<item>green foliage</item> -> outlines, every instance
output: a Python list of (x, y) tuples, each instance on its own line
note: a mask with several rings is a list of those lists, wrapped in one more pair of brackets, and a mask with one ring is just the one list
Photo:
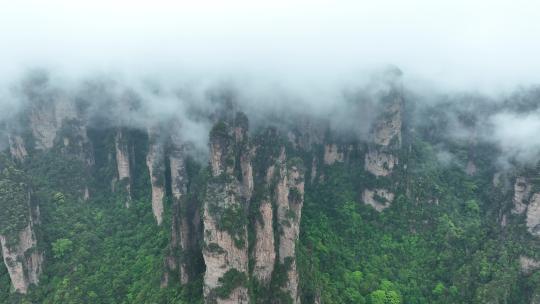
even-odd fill
[(30, 223), (30, 213), (31, 203), (30, 190), (26, 183), (26, 178), (23, 172), (15, 168), (14, 165), (4, 158), (0, 158), (0, 231), (0, 235), (6, 236), (8, 242), (13, 243), (18, 242), (18, 233), (24, 229)]
[(210, 132), (210, 138), (213, 139), (223, 138), (227, 138), (230, 136), (229, 133), (229, 127), (224, 121), (220, 121), (214, 125)]
[(62, 258), (67, 254), (71, 252), (73, 248), (73, 243), (70, 239), (62, 238), (52, 243), (52, 248), (53, 256), (58, 259)]
[(228, 297), (233, 290), (240, 286), (245, 286), (247, 281), (247, 277), (245, 273), (233, 268), (229, 270), (217, 281), (222, 285), (214, 290), (218, 297), (224, 299)]
[(238, 248), (243, 248), (245, 245), (245, 238), (244, 236), (245, 232), (246, 218), (243, 209), (240, 205), (233, 205), (233, 206), (226, 208), (221, 216), (219, 223), (219, 229), (226, 231), (234, 238), (235, 244)]
[(445, 292), (446, 288), (443, 283), (439, 282), (432, 291), (435, 296), (440, 296)]
[[(163, 263), (169, 238), (168, 233), (169, 226), (164, 224), (162, 228), (156, 225), (152, 214), (150, 188), (146, 186), (148, 182), (148, 171), (144, 162), (145, 152), (137, 149), (136, 162), (132, 172), (134, 176), (133, 200), (130, 209), (125, 209), (123, 197), (110, 192), (110, 178), (93, 191), (90, 201), (81, 200), (81, 189), (86, 184), (92, 187), (94, 180), (85, 175), (84, 167), (75, 160), (48, 153), (40, 154), (27, 160), (24, 165), (25, 171), (33, 173), (29, 177), (36, 200), (40, 202), (41, 224), (37, 231), (40, 235), (38, 244), (46, 259), (39, 286), (31, 289), (24, 301), (47, 304), (64, 303), (169, 303), (173, 304), (188, 303), (202, 303), (202, 278), (198, 269), (193, 274), (194, 281), (184, 288), (176, 283), (167, 288), (160, 288), (161, 279), (163, 274)], [(0, 269), (0, 303), (24, 303), (20, 296), (9, 291), (9, 277), (3, 263)], [(108, 171), (98, 167), (109, 165), (100, 159), (95, 172), (98, 177)], [(1, 217), (7, 213), (0, 212)]]
[[(540, 244), (528, 235), (520, 217), (510, 215), (508, 226), (503, 229), (500, 224), (501, 210), (506, 210), (512, 198), (491, 186), (493, 156), (487, 147), (478, 147), (478, 174), (473, 177), (466, 175), (458, 164), (438, 163), (436, 148), (418, 139), (400, 153), (400, 164), (408, 164), (406, 169), (395, 169), (393, 177), (376, 178), (364, 172), (363, 157), (351, 157), (351, 162), (318, 168), (322, 181), (306, 185), (296, 263), (299, 273), (302, 302), (387, 304), (408, 303), (528, 303), (540, 297), (540, 271), (523, 276), (516, 261), (523, 254), (539, 259)], [(90, 174), (85, 166), (75, 159), (39, 152), (18, 168), (8, 163), (2, 166), (0, 186), (0, 233), (15, 233), (27, 224), (31, 203), (26, 195), (30, 184), (40, 205), (42, 225), (40, 243), (47, 259), (39, 287), (32, 289), (26, 298), (10, 293), (6, 268), (0, 265), (0, 303), (123, 303), (202, 303), (202, 262), (194, 251), (187, 256), (195, 267), (192, 282), (183, 288), (177, 282), (166, 288), (160, 287), (170, 237), (168, 223), (157, 228), (151, 210), (148, 172), (144, 160), (148, 138), (137, 134), (132, 138), (135, 152), (133, 174), (133, 201), (130, 209), (124, 208), (124, 197), (109, 191), (111, 171), (106, 144), (96, 145), (96, 170)], [(272, 187), (265, 186), (266, 169), (276, 161), (284, 141), (270, 131), (268, 135), (257, 139), (258, 151), (254, 160), (255, 190), (249, 205), (239, 199), (224, 207), (225, 184), (238, 177), (209, 178), (208, 171), (192, 164), (187, 166), (189, 181), (185, 210), (191, 219), (200, 214), (201, 201), (209, 202), (210, 213), (216, 217), (219, 228), (230, 233), (239, 249), (246, 246), (245, 229), (252, 230), (261, 200), (272, 198)], [(282, 290), (294, 260), (288, 258), (277, 264), (269, 287), (248, 278), (246, 273), (231, 268), (220, 280), (221, 286), (213, 291), (215, 297), (226, 298), (237, 286), (248, 286), (254, 303), (291, 303), (291, 296)], [(391, 190), (395, 195), (390, 207), (380, 214), (359, 200), (364, 189), (378, 187)], [(306, 152), (302, 157), (292, 157), (287, 166), (310, 164), (313, 156)], [(230, 136), (227, 124), (217, 123), (210, 136)], [(468, 147), (455, 144), (449, 147), (460, 160), (466, 159)], [(85, 185), (93, 189), (91, 201), (83, 202), (80, 198)], [(200, 244), (209, 252), (224, 253), (217, 243)], [(292, 189), (289, 196), (294, 201), (300, 201), (300, 193)], [(274, 231), (279, 237), (279, 227), (274, 216)], [(287, 211), (286, 216), (292, 220), (297, 215)], [(33, 174), (24, 177), (20, 168)], [(298, 150), (286, 154), (298, 156)]]
[(56, 192), (53, 196), (54, 203), (61, 204), (65, 203), (65, 195), (61, 192)]
[[(364, 172), (361, 162), (344, 165), (338, 164), (323, 168), (324, 181), (313, 185), (306, 184), (305, 204), (302, 213), (301, 233), (297, 261), (301, 279), (302, 301), (310, 304), (317, 298), (324, 303), (527, 303), (532, 292), (523, 284), (528, 280), (521, 278), (516, 261), (524, 248), (539, 246), (522, 238), (528, 233), (523, 230), (501, 233), (499, 203), (512, 198), (502, 196), (491, 184), (493, 171), (488, 171), (490, 152), (482, 150), (478, 158), (487, 158), (474, 177), (467, 176), (459, 165), (443, 165), (436, 160), (434, 148), (425, 142), (416, 141), (410, 150), (400, 156), (408, 165), (407, 171), (398, 171), (400, 182), (396, 187), (391, 184), (382, 185)], [(389, 208), (380, 213), (358, 202), (363, 189), (375, 187), (391, 188), (396, 196)], [(363, 275), (353, 275), (357, 271)]]

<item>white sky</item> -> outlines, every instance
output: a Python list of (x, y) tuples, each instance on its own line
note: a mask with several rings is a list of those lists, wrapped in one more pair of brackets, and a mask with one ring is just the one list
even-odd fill
[(313, 78), (338, 77), (352, 72), (390, 64), (398, 65), (410, 78), (418, 78), (454, 88), (475, 88), (488, 89), (540, 82), (540, 2), (523, 0), (503, 1), (498, 0), (408, 1), (377, 0), (361, 1), (272, 0), (264, 1), (231, 0), (227, 1), (193, 0), (189, 1), (143, 0), (94, 0), (90, 1), (60, 0), (0, 0), (0, 71), (4, 80), (24, 68), (44, 65), (72, 72), (110, 70), (147, 72), (188, 68), (195, 71), (247, 71), (256, 75), (276, 73), (284, 77)]

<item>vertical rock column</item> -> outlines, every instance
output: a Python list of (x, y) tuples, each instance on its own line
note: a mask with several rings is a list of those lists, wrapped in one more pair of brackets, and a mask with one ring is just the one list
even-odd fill
[(28, 155), (27, 149), (23, 139), (21, 136), (12, 134), (8, 134), (10, 153), (12, 157), (13, 160), (20, 162), (22, 162)]
[(116, 159), (118, 178), (119, 187), (125, 192), (125, 206), (129, 208), (131, 200), (131, 173), (130, 162), (129, 149), (128, 138), (123, 130), (119, 129), (116, 133), (115, 138), (115, 143)]
[(275, 195), (277, 182), (279, 178), (279, 164), (278, 160), (283, 150), (283, 143), (280, 138), (275, 129), (269, 128), (255, 139), (254, 150), (255, 184), (254, 195), (250, 204), (250, 214), (251, 228), (254, 232), (253, 244), (250, 244), (252, 261), (251, 270), (251, 278), (260, 289), (269, 290), (274, 272), (276, 264), (277, 251), (276, 242), (277, 231), (275, 231), (274, 222), (277, 222), (276, 213)]
[(171, 240), (169, 246), (170, 253), (166, 258), (166, 270), (163, 277), (162, 286), (167, 286), (171, 275), (177, 273), (181, 284), (186, 284), (189, 280), (189, 270), (186, 258), (186, 254), (190, 249), (190, 229), (189, 220), (187, 217), (187, 201), (186, 197), (187, 187), (187, 176), (185, 160), (185, 146), (178, 132), (171, 134), (170, 152), (169, 156), (171, 175), (171, 192), (173, 196), (171, 234)]
[(520, 214), (524, 213), (527, 209), (527, 204), (531, 195), (532, 186), (526, 177), (518, 176), (515, 181), (514, 186), (513, 206), (512, 213), (516, 214)]
[(296, 243), (299, 236), (300, 228), (301, 212), (304, 200), (304, 171), (302, 161), (296, 158), (286, 160), (285, 150), (283, 149), (279, 161), (278, 174), (279, 178), (276, 188), (276, 194), (277, 218), (279, 226), (279, 261), (283, 269), (287, 275), (287, 280), (282, 290), (290, 295), (293, 303), (300, 303), (298, 288), (298, 275), (295, 256), (296, 250)]
[(37, 247), (37, 240), (35, 231), (36, 225), (39, 221), (39, 213), (38, 206), (33, 204), (30, 190), (24, 181), (25, 180), (21, 172), (8, 165), (7, 167), (0, 158), (0, 205), (2, 209), (2, 215), (0, 215), (0, 242), (3, 259), (8, 271), (14, 291), (26, 294), (30, 285), (37, 285), (39, 282), (39, 276), (41, 272), (43, 260), (43, 256)]
[(250, 163), (238, 164), (241, 159), (247, 160), (246, 156), (241, 155), (247, 151), (247, 120), (243, 124), (236, 123), (234, 128), (222, 122), (215, 125), (210, 135), (210, 158), (212, 175), (208, 185), (206, 199), (203, 212), (204, 236), (203, 256), (206, 264), (206, 272), (204, 278), (204, 295), (206, 303), (249, 303), (247, 284), (248, 258), (246, 200), (243, 194), (249, 193), (249, 188), (253, 181), (244, 180), (251, 175), (244, 176), (243, 172), (252, 172), (246, 166)]
[(160, 141), (157, 127), (148, 129), (149, 143), (148, 153), (146, 159), (146, 163), (149, 170), (152, 195), (152, 210), (158, 225), (162, 225), (163, 218), (164, 206), (163, 202), (165, 194), (165, 168), (163, 144)]
[[(398, 158), (397, 153), (401, 145), (402, 111), (403, 103), (403, 99), (400, 92), (394, 87), (386, 97), (380, 101), (382, 109), (381, 113), (375, 122), (371, 134), (371, 138), (365, 158), (365, 170), (369, 172), (378, 178), (386, 178), (390, 176), (398, 164)], [(382, 188), (368, 189), (364, 190), (362, 196), (364, 203), (372, 206), (379, 212), (390, 206), (394, 198), (394, 194), (388, 189), (381, 187)]]
[(534, 236), (539, 237), (540, 235), (540, 193), (533, 191), (533, 185), (527, 177), (522, 176), (518, 176), (514, 184), (513, 206), (512, 213), (517, 214), (521, 214), (525, 213), (525, 220), (528, 231)]
[(273, 225), (274, 217), (274, 212), (271, 199), (270, 190), (275, 172), (275, 165), (271, 165), (267, 170), (265, 179), (266, 187), (265, 192), (258, 207), (258, 212), (259, 216), (255, 220), (255, 243), (253, 247), (254, 266), (253, 269), (253, 277), (266, 286), (270, 283), (275, 264), (276, 255)]

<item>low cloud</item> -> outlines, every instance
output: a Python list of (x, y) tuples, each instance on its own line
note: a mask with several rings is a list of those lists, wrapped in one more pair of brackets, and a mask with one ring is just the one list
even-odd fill
[(493, 133), (487, 138), (499, 146), (502, 152), (502, 160), (514, 160), (522, 163), (535, 164), (540, 160), (540, 137), (538, 133), (540, 129), (540, 112), (524, 113), (503, 112), (492, 116), (489, 121), (493, 128)]

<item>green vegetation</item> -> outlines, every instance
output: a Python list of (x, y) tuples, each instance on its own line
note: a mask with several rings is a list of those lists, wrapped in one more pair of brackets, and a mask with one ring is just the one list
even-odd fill
[[(540, 296), (540, 271), (522, 275), (517, 261), (522, 254), (539, 260), (540, 243), (528, 235), (521, 216), (509, 214), (512, 193), (500, 191), (492, 185), (494, 155), (490, 147), (478, 146), (476, 152), (478, 172), (474, 177), (466, 175), (461, 164), (466, 163), (468, 146), (459, 144), (447, 145), (458, 160), (453, 164), (442, 164), (436, 159), (437, 152), (431, 144), (416, 139), (399, 152), (400, 167), (396, 167), (392, 176), (378, 179), (364, 171), (362, 150), (351, 151), (350, 162), (318, 167), (318, 177), (311, 183), (310, 169), (306, 171), (305, 192), (296, 264), (300, 277), (300, 296), (303, 303), (347, 304), (502, 303), (529, 303)], [(148, 137), (135, 133), (130, 138), (135, 150), (132, 186), (133, 198), (129, 209), (125, 208), (124, 191), (110, 192), (110, 182), (114, 174), (114, 162), (107, 157), (113, 148), (111, 135), (95, 133), (92, 138), (95, 150), (96, 167), (91, 172), (80, 161), (61, 154), (39, 152), (18, 167), (3, 158), (0, 185), (0, 234), (13, 235), (28, 224), (32, 201), (28, 200), (28, 184), (33, 191), (33, 198), (40, 203), (41, 222), (38, 234), (46, 262), (39, 287), (33, 287), (27, 297), (10, 293), (7, 269), (0, 265), (0, 303), (134, 303), (202, 303), (202, 273), (204, 269), (199, 252), (190, 252), (181, 258), (189, 258), (191, 283), (184, 287), (172, 278), (169, 287), (161, 288), (165, 256), (169, 254), (171, 206), (167, 206), (164, 224), (158, 228), (151, 210), (149, 177), (145, 162)], [(253, 245), (253, 227), (260, 218), (259, 209), (261, 201), (273, 202), (276, 177), (266, 182), (267, 169), (277, 162), (282, 147), (287, 146), (288, 165), (303, 169), (302, 163), (311, 166), (314, 155), (292, 149), (271, 129), (251, 142), (258, 150), (253, 160), (254, 192), (249, 204), (238, 199), (224, 207), (227, 190), (226, 183), (238, 183), (237, 175), (211, 178), (207, 167), (188, 162), (188, 192), (179, 210), (192, 219), (199, 217), (202, 201), (206, 202), (220, 229), (232, 234), (238, 249)], [(247, 286), (252, 303), (292, 303), (291, 296), (283, 289), (294, 260), (288, 257), (282, 264), (277, 261), (269, 287), (250, 279), (246, 273), (231, 268), (220, 280), (221, 286), (213, 291), (213, 299), (226, 298), (237, 286)], [(362, 190), (380, 188), (390, 190), (395, 196), (389, 207), (380, 213), (361, 202)], [(195, 239), (196, 251), (203, 247), (210, 252), (223, 253), (224, 249), (216, 243), (203, 244), (202, 239)], [(214, 128), (212, 136), (230, 136), (228, 126), (221, 122)], [(275, 247), (279, 246), (280, 224), (274, 216)], [(293, 188), (288, 195), (292, 201), (301, 202), (301, 193)], [(92, 197), (87, 201), (80, 199), (87, 186)], [(508, 213), (507, 226), (501, 227), (501, 213)], [(293, 210), (288, 210), (285, 217), (291, 221), (297, 219)], [(163, 174), (163, 184), (170, 184), (170, 174)], [(239, 160), (227, 157), (237, 168)], [(387, 202), (386, 198), (376, 195), (375, 200)], [(254, 270), (251, 256), (249, 273)]]
[(73, 249), (73, 243), (70, 239), (62, 238), (52, 243), (52, 250), (54, 258), (59, 259), (65, 257), (66, 254), (70, 253)]
[[(107, 162), (106, 153), (97, 149), (95, 179), (86, 174), (84, 167), (78, 160), (51, 153), (41, 153), (26, 161), (22, 167), (29, 175), (35, 199), (39, 201), (41, 224), (39, 228), (40, 249), (45, 252), (46, 263), (38, 287), (33, 287), (25, 298), (10, 292), (9, 276), (2, 262), (0, 269), (0, 303), (40, 303), (44, 304), (71, 303), (202, 303), (202, 278), (199, 274), (194, 276), (194, 281), (184, 289), (175, 284), (168, 288), (160, 288), (164, 258), (169, 240), (169, 218), (161, 228), (156, 225), (151, 211), (149, 177), (145, 162), (145, 138), (138, 138), (137, 145), (136, 165), (133, 169), (134, 179), (134, 196), (130, 209), (125, 209), (123, 192), (110, 192), (110, 173), (107, 167), (115, 165)], [(11, 179), (1, 178), (0, 185), (9, 186), (9, 195), (17, 194)], [(88, 184), (92, 197), (87, 201), (82, 200), (82, 190)], [(24, 216), (29, 215), (27, 207), (24, 212), (12, 212)], [(10, 176), (15, 176), (16, 170), (10, 169)], [(12, 215), (1, 211), (0, 216)], [(13, 203), (11, 199), (0, 202)], [(97, 144), (100, 149), (108, 146)], [(26, 206), (22, 204), (13, 206)]]
[(218, 280), (221, 286), (215, 289), (215, 291), (218, 297), (224, 299), (228, 297), (233, 290), (240, 286), (244, 286), (247, 282), (247, 278), (246, 274), (237, 270), (233, 268), (227, 271), (223, 276), (223, 277)]
[(402, 156), (407, 159), (408, 171), (397, 170), (394, 177), (406, 181), (395, 188), (396, 197), (389, 208), (380, 214), (357, 200), (362, 190), (374, 178), (361, 171), (362, 163), (338, 164), (324, 168), (325, 182), (307, 187), (303, 212), (298, 260), (304, 303), (312, 303), (317, 297), (326, 303), (528, 303), (536, 288), (531, 280), (538, 282), (538, 274), (523, 278), (517, 260), (528, 249), (532, 251), (539, 246), (537, 242), (531, 242), (522, 226), (505, 230), (500, 225), (499, 210), (512, 199), (491, 186), (490, 155), (488, 149), (479, 148), (486, 163), (478, 165), (479, 171), (475, 177), (467, 176), (458, 164), (444, 166), (437, 162), (433, 148), (424, 142), (416, 141), (411, 152)]
[(0, 157), (0, 235), (6, 236), (7, 242), (18, 242), (18, 233), (30, 224), (30, 209), (31, 205), (30, 196), (30, 191), (26, 184), (26, 178), (21, 170), (16, 169), (13, 164), (1, 156)]

